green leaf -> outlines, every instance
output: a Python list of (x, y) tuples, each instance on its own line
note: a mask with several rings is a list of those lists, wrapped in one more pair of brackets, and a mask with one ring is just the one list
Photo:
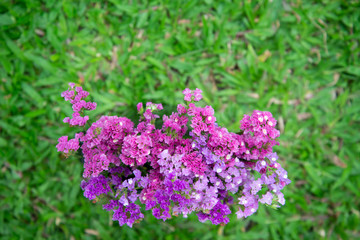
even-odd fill
[(0, 147), (4, 147), (7, 146), (7, 141), (3, 138), (0, 137)]
[(305, 166), (306, 173), (308, 173), (310, 177), (313, 181), (314, 182), (319, 186), (323, 185), (322, 184), (322, 177), (319, 170), (313, 167), (311, 163), (306, 162), (305, 164), (304, 162), (304, 168)]
[(157, 60), (157, 59), (150, 56), (149, 55), (146, 59), (149, 63), (161, 70), (165, 70), (165, 68), (161, 62), (162, 61)]
[(346, 67), (345, 71), (356, 76), (360, 77), (360, 67), (356, 66), (349, 66), (347, 67)]
[(349, 177), (351, 172), (351, 168), (349, 167), (347, 167), (343, 172), (340, 178), (336, 181), (332, 187), (332, 190), (334, 190), (341, 186), (347, 181)]
[(24, 56), (21, 49), (12, 41), (6, 36), (4, 32), (2, 32), (2, 36), (5, 40), (6, 44), (11, 51), (19, 58), (23, 60), (24, 60)]
[(6, 13), (4, 14), (0, 14), (0, 27), (2, 26), (9, 25), (13, 24), (15, 21), (15, 20), (10, 14)]
[(45, 101), (42, 97), (34, 88), (29, 85), (25, 83), (23, 83), (22, 86), (22, 88), (27, 95), (34, 101), (36, 105), (41, 106), (45, 103)]
[(33, 54), (29, 52), (25, 52), (24, 54), (27, 59), (36, 65), (44, 70), (53, 73), (55, 73), (59, 70), (53, 66), (49, 61), (44, 58)]

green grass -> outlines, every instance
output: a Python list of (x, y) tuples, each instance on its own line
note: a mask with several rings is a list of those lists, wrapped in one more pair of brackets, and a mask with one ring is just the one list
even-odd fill
[[(360, 133), (360, 46), (360, 5), (358, 1), (265, 1), (172, 1), (160, 0), (148, 2), (138, 0), (80, 1), (7, 1), (0, 2), (0, 239), (7, 239), (222, 239), (360, 239), (360, 190)], [(286, 205), (278, 211), (261, 206), (257, 214), (241, 221), (233, 215), (229, 224), (224, 227), (198, 223), (195, 216), (162, 222), (149, 215), (139, 224), (132, 228), (120, 227), (111, 221), (109, 214), (83, 197), (80, 187), (82, 164), (74, 158), (64, 159), (55, 149), (57, 138), (65, 134), (73, 134), (74, 130), (62, 123), (62, 119), (71, 111), (70, 105), (62, 101), (60, 94), (70, 81), (83, 85), (98, 103), (95, 115), (112, 114), (132, 117), (135, 113), (135, 103), (142, 101), (162, 102), (168, 111), (182, 99), (180, 91), (186, 87), (203, 89), (205, 103), (214, 106), (219, 123), (233, 131), (237, 131), (241, 117), (255, 109), (271, 111), (279, 122), (281, 145), (276, 148), (292, 182), (285, 190)]]

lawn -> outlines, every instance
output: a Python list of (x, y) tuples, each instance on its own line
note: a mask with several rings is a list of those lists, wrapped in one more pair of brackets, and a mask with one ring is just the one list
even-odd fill
[[(360, 1), (304, 1), (252, 0), (236, 1), (183, 1), (157, 0), (149, 2), (140, 0), (78, 1), (35, 0), (15, 1), (2, 0), (0, 6), (0, 239), (276, 239), (360, 239), (360, 208), (360, 80)], [(217, 122), (233, 131), (238, 131), (240, 118), (253, 110), (272, 111), (281, 132), (280, 145), (275, 148), (292, 182), (284, 191), (286, 203), (279, 211), (261, 206), (256, 214), (244, 220), (237, 220), (235, 213), (225, 227), (198, 222), (196, 215), (163, 222), (148, 214), (141, 223), (131, 228), (113, 223), (109, 214), (83, 197), (80, 185), (83, 167), (80, 161), (74, 157), (66, 158), (57, 152), (55, 146), (60, 135), (73, 134), (75, 130), (62, 123), (62, 119), (71, 113), (71, 106), (59, 96), (69, 82), (74, 82), (84, 87), (98, 104), (98, 108), (91, 116), (107, 114), (134, 117), (137, 103), (149, 101), (163, 103), (166, 112), (174, 108), (182, 97), (181, 91), (186, 87), (203, 89), (205, 104), (214, 106)]]

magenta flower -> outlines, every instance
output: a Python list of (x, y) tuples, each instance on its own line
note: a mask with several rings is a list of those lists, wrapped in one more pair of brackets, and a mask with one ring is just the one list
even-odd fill
[[(259, 203), (272, 206), (285, 205), (285, 199), (282, 190), (290, 182), (287, 171), (282, 168), (277, 155), (273, 150), (274, 146), (279, 144), (276, 140), (280, 135), (276, 127), (276, 121), (270, 112), (255, 111), (250, 115), (245, 115), (240, 122), (240, 133), (234, 133), (217, 124), (214, 110), (211, 106), (199, 107), (195, 103), (203, 98), (201, 89), (191, 90), (187, 88), (183, 92), (186, 104), (178, 104), (176, 111), (161, 117), (156, 114), (163, 109), (162, 104), (149, 102), (144, 105), (139, 102), (136, 107), (141, 119), (136, 126), (129, 118), (114, 116), (102, 116), (76, 134), (73, 140), (64, 135), (58, 139), (57, 149), (68, 156), (77, 151), (82, 153), (84, 165), (83, 180), (81, 184), (85, 197), (95, 202), (101, 199), (103, 209), (112, 212), (112, 219), (122, 225), (132, 226), (144, 218), (140, 206), (144, 206), (146, 211), (151, 211), (156, 218), (164, 221), (174, 216), (182, 215), (186, 217), (192, 213), (196, 213), (200, 222), (209, 221), (213, 224), (227, 224), (231, 213), (235, 209), (238, 218), (247, 218), (257, 211)], [(89, 94), (80, 87), (70, 82), (69, 89), (60, 95), (72, 104), (73, 113), (62, 120), (72, 126), (84, 126), (91, 120), (84, 112), (96, 109), (96, 103), (85, 101)], [(162, 120), (161, 124), (155, 123)]]
[(187, 88), (182, 92), (184, 95), (184, 99), (185, 101), (189, 101), (190, 103), (192, 95), (192, 91), (188, 88)]
[(199, 101), (203, 98), (202, 94), (202, 90), (201, 90), (197, 88), (196, 89), (195, 91), (194, 89), (194, 95), (193, 93), (194, 97), (194, 101)]

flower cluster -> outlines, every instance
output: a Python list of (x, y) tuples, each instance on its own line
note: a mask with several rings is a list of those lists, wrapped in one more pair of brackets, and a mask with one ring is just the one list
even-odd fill
[(89, 119), (88, 115), (83, 117), (80, 115), (83, 113), (84, 109), (91, 110), (97, 109), (96, 108), (96, 103), (92, 102), (87, 102), (82, 99), (86, 98), (89, 94), (88, 92), (83, 90), (82, 87), (75, 87), (75, 83), (71, 83), (69, 84), (70, 88), (66, 91), (62, 92), (61, 96), (64, 97), (65, 101), (69, 101), (72, 105), (73, 111), (72, 118), (66, 117), (63, 121), (64, 123), (68, 123), (72, 126), (84, 126)]
[[(287, 174), (278, 161), (278, 156), (273, 150), (273, 146), (279, 144), (276, 140), (280, 132), (275, 128), (276, 121), (270, 112), (254, 111), (251, 116), (245, 115), (241, 122), (239, 133), (233, 133), (218, 125), (211, 106), (199, 107), (194, 103), (202, 99), (202, 90), (183, 90), (185, 104), (177, 105), (177, 111), (168, 116), (164, 115), (161, 128), (155, 128), (155, 120), (161, 117), (155, 113), (163, 109), (162, 105), (149, 102), (145, 107), (140, 103), (136, 106), (140, 117), (137, 126), (127, 117), (103, 116), (96, 121), (84, 132), (77, 133), (74, 139), (68, 140), (67, 135), (59, 138), (58, 150), (67, 154), (81, 150), (84, 160), (84, 179), (80, 186), (84, 191), (84, 196), (90, 200), (101, 202), (104, 209), (113, 213), (113, 220), (130, 226), (144, 218), (141, 208), (142, 205), (157, 218), (165, 221), (173, 216), (182, 215), (186, 217), (194, 211), (201, 222), (209, 220), (213, 224), (227, 224), (229, 220), (228, 215), (235, 211), (238, 218), (245, 218), (256, 212), (260, 203), (274, 207), (285, 204), (284, 194), (280, 191), (290, 182)], [(65, 122), (82, 126), (89, 118), (78, 115), (84, 109), (92, 110), (96, 107), (95, 103), (88, 103), (83, 100), (89, 94), (80, 88), (70, 84), (71, 89), (62, 94), (66, 101), (71, 101), (74, 111), (73, 119), (66, 118)]]

